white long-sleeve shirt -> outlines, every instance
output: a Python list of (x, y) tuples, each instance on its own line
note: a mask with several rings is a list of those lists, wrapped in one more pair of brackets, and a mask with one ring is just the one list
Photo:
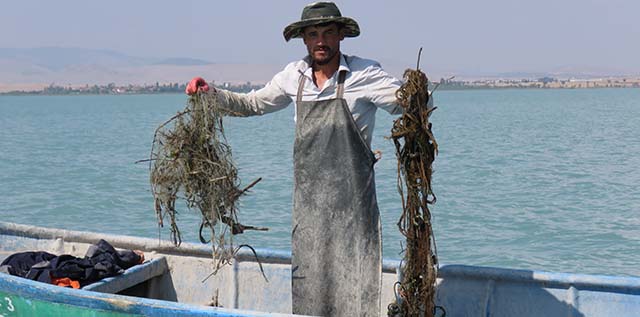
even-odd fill
[(302, 93), (302, 101), (316, 101), (336, 98), (337, 80), (339, 72), (343, 70), (347, 71), (344, 86), (344, 97), (358, 128), (366, 142), (370, 145), (373, 130), (375, 123), (375, 115), (377, 108), (381, 108), (392, 114), (402, 114), (402, 107), (397, 104), (395, 93), (402, 83), (397, 79), (385, 72), (377, 62), (355, 56), (349, 56), (341, 55), (340, 66), (333, 76), (325, 82), (323, 88), (318, 88), (313, 82), (311, 64), (308, 57), (302, 60), (290, 63), (269, 82), (263, 88), (244, 94), (218, 90), (218, 95), (222, 103), (240, 115), (260, 115), (276, 111), (284, 108), (295, 101), (301, 76), (307, 76)]

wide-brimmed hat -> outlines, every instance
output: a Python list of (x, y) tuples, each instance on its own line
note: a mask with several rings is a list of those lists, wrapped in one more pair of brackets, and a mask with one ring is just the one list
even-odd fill
[(283, 34), (287, 42), (292, 38), (297, 38), (302, 36), (302, 31), (305, 27), (332, 22), (341, 23), (344, 27), (344, 33), (346, 37), (356, 37), (360, 34), (360, 30), (358, 24), (354, 19), (347, 17), (342, 17), (341, 13), (336, 5), (332, 2), (315, 2), (304, 7), (302, 13), (300, 21), (289, 24), (284, 30)]

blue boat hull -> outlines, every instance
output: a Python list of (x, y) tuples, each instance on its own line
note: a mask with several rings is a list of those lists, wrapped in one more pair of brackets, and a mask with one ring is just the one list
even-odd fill
[[(0, 261), (11, 253), (32, 250), (42, 250), (54, 253), (70, 253), (83, 254), (83, 250), (100, 239), (105, 239), (118, 248), (139, 249), (146, 253), (150, 261), (127, 270), (122, 276), (106, 279), (77, 291), (0, 274), (0, 316), (38, 316), (39, 309), (49, 309), (50, 313), (61, 311), (80, 316), (266, 316), (291, 315), (290, 254), (286, 252), (258, 249), (258, 256), (269, 282), (264, 279), (252, 252), (239, 253), (235, 262), (204, 283), (203, 279), (210, 273), (210, 250), (207, 246), (187, 244), (177, 248), (166, 242), (150, 239), (43, 228), (0, 222)], [(457, 265), (443, 265), (438, 273), (437, 305), (442, 306), (448, 316), (640, 316), (640, 278), (575, 274)], [(384, 260), (383, 265), (383, 301), (380, 308), (381, 316), (386, 316), (386, 305), (394, 300), (393, 285), (397, 279), (396, 270), (400, 261)], [(225, 308), (206, 307), (213, 298)], [(10, 312), (8, 300), (14, 310)]]

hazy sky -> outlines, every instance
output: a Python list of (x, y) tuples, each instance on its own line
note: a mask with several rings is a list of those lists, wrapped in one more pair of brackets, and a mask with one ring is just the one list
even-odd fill
[[(418, 47), (424, 46), (422, 67), (428, 70), (462, 72), (554, 71), (562, 68), (617, 71), (627, 73), (640, 74), (640, 0), (495, 0), (377, 1), (337, 1), (343, 15), (353, 17), (359, 22), (362, 32), (359, 38), (343, 41), (343, 52), (379, 60), (383, 63), (414, 66)], [(305, 54), (301, 40), (283, 41), (282, 32), (284, 26), (299, 19), (302, 7), (309, 1), (278, 0), (270, 1), (145, 1), (120, 0), (98, 1), (43, 1), (4, 1), (0, 13), (0, 47), (30, 47), (53, 46), (110, 49), (136, 56), (199, 58), (214, 62), (284, 64)]]

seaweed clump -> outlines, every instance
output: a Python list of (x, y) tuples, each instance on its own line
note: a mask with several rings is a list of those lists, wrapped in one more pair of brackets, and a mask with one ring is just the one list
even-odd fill
[(402, 198), (402, 213), (398, 223), (399, 230), (406, 237), (406, 249), (404, 250), (403, 265), (400, 269), (402, 278), (396, 285), (396, 302), (389, 305), (389, 316), (434, 316), (435, 312), (434, 300), (437, 271), (437, 254), (431, 221), (431, 215), (428, 205), (435, 203), (436, 199), (431, 187), (432, 164), (437, 154), (438, 146), (431, 130), (432, 125), (429, 121), (430, 114), (437, 108), (428, 108), (430, 94), (427, 87), (429, 78), (419, 69), (419, 56), (416, 70), (409, 69), (404, 72), (404, 83), (396, 92), (397, 101), (403, 108), (403, 115), (395, 120), (390, 134), (395, 146), (398, 163), (398, 190)]
[[(212, 242), (212, 253), (215, 261), (214, 273), (223, 265), (229, 263), (240, 247), (234, 249), (232, 236), (248, 230), (268, 230), (264, 228), (241, 225), (238, 220), (238, 199), (260, 180), (259, 178), (241, 190), (237, 170), (232, 159), (232, 153), (224, 132), (223, 117), (232, 113), (222, 107), (215, 95), (200, 92), (189, 97), (186, 108), (158, 127), (155, 132), (150, 157), (150, 180), (159, 227), (164, 227), (165, 218), (169, 217), (171, 237), (174, 244), (179, 245), (182, 241), (181, 233), (178, 227), (176, 201), (183, 200), (188, 208), (198, 210), (202, 216), (199, 235), (202, 243)], [(202, 233), (208, 227), (210, 232), (210, 241), (205, 240)]]

